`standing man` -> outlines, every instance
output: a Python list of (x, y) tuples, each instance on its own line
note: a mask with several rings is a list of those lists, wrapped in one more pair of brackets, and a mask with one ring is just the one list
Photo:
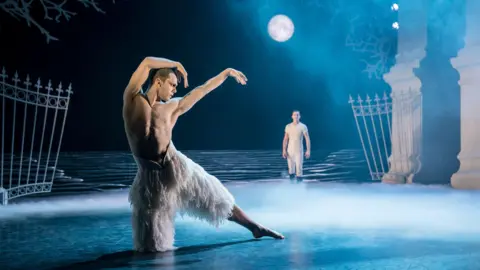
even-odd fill
[[(228, 78), (232, 78), (242, 85), (247, 84), (247, 79), (242, 72), (229, 68), (197, 87), (181, 98), (173, 98), (181, 79), (187, 88), (187, 73), (180, 63), (163, 58), (147, 57), (140, 64), (131, 77), (123, 95), (123, 116), (126, 134), (133, 155), (138, 166), (137, 173), (129, 193), (129, 200), (132, 206), (132, 222), (134, 249), (141, 252), (156, 252), (174, 249), (174, 221), (177, 211), (181, 212), (208, 222), (213, 225), (217, 225), (228, 219), (250, 230), (255, 238), (267, 236), (283, 240), (282, 235), (259, 224), (249, 218), (237, 205), (233, 196), (217, 178), (206, 172), (203, 168), (176, 149), (172, 141), (172, 132), (178, 119), (193, 108), (195, 104), (221, 85)], [(149, 77), (146, 94), (142, 90), (142, 86)]]
[[(286, 125), (285, 129), (285, 133), (283, 141), (283, 149), (282, 154), (283, 158), (287, 159), (288, 164), (288, 168), (290, 179), (294, 179), (296, 175), (297, 180), (302, 180), (303, 172), (303, 157), (308, 158), (310, 157), (310, 153), (311, 145), (307, 126), (300, 122), (300, 113), (297, 109), (292, 112), (292, 122)], [(303, 142), (303, 138), (305, 138), (307, 151), (304, 154)]]

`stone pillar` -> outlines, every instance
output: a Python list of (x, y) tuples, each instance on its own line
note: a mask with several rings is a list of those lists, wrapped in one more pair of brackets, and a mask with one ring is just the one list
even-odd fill
[(460, 189), (480, 189), (480, 31), (478, 28), (480, 21), (480, 0), (467, 0), (465, 9), (466, 15), (466, 25), (465, 44), (464, 48), (460, 50), (457, 57), (451, 60), (452, 65), (457, 69), (460, 74), (460, 78), (459, 82), (460, 86), (461, 112), (461, 150), (458, 156), (460, 163), (460, 169), (451, 177), (451, 183), (452, 187)]
[(396, 1), (399, 5), (398, 14), (398, 21), (399, 25), (398, 34), (398, 42), (396, 59), (396, 63), (390, 70), (390, 72), (384, 75), (384, 80), (391, 86), (392, 92), (392, 123), (391, 146), (391, 156), (389, 157), (390, 169), (382, 178), (382, 182), (387, 183), (410, 183), (414, 174), (420, 169), (421, 129), (421, 82), (414, 72), (419, 66), (421, 61), (425, 56), (425, 49), (427, 38), (427, 8), (426, 1), (422, 0), (417, 1), (405, 0)]
[(415, 72), (422, 82), (422, 123), (421, 166), (420, 171), (414, 175), (413, 182), (420, 184), (432, 184), (449, 185), (451, 177), (459, 169), (459, 162), (457, 156), (460, 151), (460, 99), (459, 72), (452, 66), (451, 59), (457, 57), (459, 50), (463, 48), (464, 24), (464, 8), (465, 0), (454, 1), (436, 0), (429, 0), (427, 42), (426, 50), (427, 54), (420, 64), (420, 68)]

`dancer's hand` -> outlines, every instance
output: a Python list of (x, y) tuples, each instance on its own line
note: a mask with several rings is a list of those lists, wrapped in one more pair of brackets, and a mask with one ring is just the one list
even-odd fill
[(282, 156), (285, 160), (287, 157), (287, 152), (286, 151), (282, 151)]
[(231, 68), (230, 67), (227, 71), (228, 76), (235, 78), (238, 84), (239, 83), (243, 85), (246, 85), (246, 83), (248, 80), (245, 75), (241, 72)]
[(305, 156), (308, 160), (310, 157), (310, 151), (306, 151), (305, 154)]
[(188, 75), (185, 69), (181, 63), (179, 62), (177, 62), (176, 65), (176, 67), (178, 71), (181, 75), (184, 81), (184, 87), (187, 88), (188, 88)]

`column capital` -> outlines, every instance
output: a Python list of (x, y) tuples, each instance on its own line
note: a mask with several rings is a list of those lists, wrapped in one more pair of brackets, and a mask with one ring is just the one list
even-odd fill
[(398, 13), (398, 21), (399, 25), (397, 43), (397, 49), (396, 62), (389, 72), (384, 75), (384, 80), (392, 86), (392, 91), (415, 89), (421, 89), (421, 82), (414, 73), (414, 69), (419, 67), (420, 61), (424, 58), (426, 54), (425, 50), (427, 37), (427, 4), (425, 0), (412, 1), (410, 0), (401, 0), (397, 2), (399, 6)]
[(412, 57), (420, 57), (420, 59), (424, 57), (425, 53), (420, 51), (425, 49), (427, 38), (427, 6), (425, 0), (412, 1), (410, 0), (399, 0), (398, 19), (399, 27), (398, 32), (397, 63), (407, 62), (411, 62)]
[(465, 23), (466, 30), (464, 39), (465, 43), (463, 48), (459, 50), (457, 57), (451, 59), (452, 66), (458, 70), (460, 74), (460, 78), (459, 82), (461, 86), (472, 85), (476, 85), (480, 84), (480, 66), (480, 30), (477, 29), (480, 25), (480, 17), (477, 15), (480, 14), (480, 0), (466, 0), (465, 13)]
[(480, 13), (480, 1), (476, 0), (466, 0), (465, 15), (466, 19), (465, 44), (465, 48), (472, 46), (480, 46), (480, 31), (477, 29), (480, 25), (480, 16), (477, 15)]

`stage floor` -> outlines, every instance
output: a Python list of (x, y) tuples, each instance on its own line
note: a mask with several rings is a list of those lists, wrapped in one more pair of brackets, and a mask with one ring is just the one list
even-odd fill
[(480, 193), (459, 191), (444, 187), (392, 186), (377, 184), (298, 183), (292, 184), (287, 180), (243, 183), (228, 183), (227, 187), (234, 193), (238, 202), (255, 220), (284, 234), (285, 240), (262, 239), (252, 240), (251, 234), (235, 224), (228, 223), (216, 228), (189, 218), (177, 218), (176, 246), (180, 249), (173, 252), (144, 255), (132, 253), (130, 214), (126, 191), (72, 197), (50, 198), (46, 200), (0, 208), (0, 264), (3, 269), (181, 269), (421, 269), (480, 269)]

